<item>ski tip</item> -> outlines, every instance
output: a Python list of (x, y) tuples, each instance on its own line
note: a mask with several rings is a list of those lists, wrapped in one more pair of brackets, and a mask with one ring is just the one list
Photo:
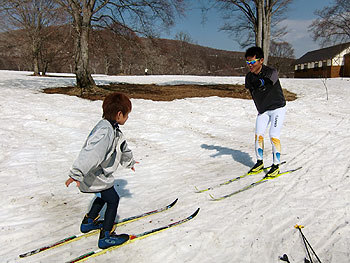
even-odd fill
[(195, 186), (196, 191), (194, 192), (196, 193), (200, 193), (205, 192), (209, 190), (211, 190), (211, 188), (203, 189), (199, 189)]
[(197, 208), (197, 210), (189, 217), (192, 218), (193, 218), (199, 213), (200, 209), (201, 208)]
[(302, 225), (295, 224), (297, 225), (293, 226), (297, 229), (300, 229), (305, 227)]
[(211, 201), (216, 201), (221, 200), (216, 198), (211, 194), (208, 195), (211, 197)]
[(194, 193), (202, 193), (207, 191), (211, 189), (201, 189), (203, 190), (199, 190)]
[(26, 254), (21, 254), (20, 253), (19, 258), (24, 258), (28, 255)]
[(178, 198), (177, 198), (168, 206), (171, 207), (173, 206), (177, 203), (178, 199)]
[(195, 186), (194, 185), (195, 191), (195, 193), (201, 193), (201, 190), (197, 188), (199, 187)]

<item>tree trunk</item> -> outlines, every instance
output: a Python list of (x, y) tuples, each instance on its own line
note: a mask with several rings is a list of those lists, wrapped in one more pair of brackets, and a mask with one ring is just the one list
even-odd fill
[(81, 89), (81, 94), (95, 90), (97, 87), (91, 75), (89, 68), (89, 37), (91, 25), (90, 24), (92, 14), (90, 10), (89, 11), (86, 5), (83, 8), (82, 14), (76, 12), (74, 18), (76, 34), (77, 34), (75, 41), (75, 71), (76, 77), (77, 87)]
[(33, 72), (34, 76), (40, 76), (39, 66), (39, 62), (38, 57), (34, 55), (33, 60)]
[(269, 24), (266, 24), (265, 22), (264, 28), (265, 26), (265, 30), (263, 31), (267, 32), (263, 35), (265, 35), (263, 43), (263, 49), (265, 58), (264, 61), (266, 65), (268, 62), (270, 47), (270, 28)]
[(263, 38), (264, 34), (263, 29), (263, 24), (264, 4), (264, 0), (257, 0), (256, 3), (257, 12), (256, 23), (256, 46), (261, 47), (263, 46)]
[(40, 50), (39, 45), (37, 39), (33, 38), (35, 39), (32, 39), (32, 47), (33, 65), (33, 71), (34, 76), (40, 76), (39, 61), (39, 52), (40, 54), (39, 48)]
[(271, 32), (271, 23), (272, 11), (272, 7), (270, 1), (271, 0), (266, 0), (266, 3), (264, 9), (264, 21), (263, 26), (264, 30), (263, 49), (265, 57), (264, 61), (266, 65), (268, 62), (270, 48)]
[(109, 69), (111, 65), (109, 57), (106, 55), (104, 57), (104, 74), (107, 75), (109, 74)]
[(41, 67), (42, 67), (41, 73), (42, 71), (42, 76), (46, 76), (46, 75), (48, 68), (49, 62), (46, 60), (41, 60), (41, 65), (42, 63)]
[(271, 7), (270, 0), (256, 0), (255, 2), (256, 4), (257, 12), (256, 37), (256, 46), (258, 46), (262, 48), (264, 52), (264, 64), (267, 64), (268, 62), (270, 43), (270, 34), (272, 10)]
[(82, 93), (90, 91), (96, 87), (96, 85), (93, 79), (89, 70), (89, 45), (88, 41), (90, 28), (83, 23), (80, 26), (80, 32), (77, 32), (78, 36), (76, 39), (76, 43), (75, 66), (75, 71), (76, 75), (77, 87), (80, 88)]

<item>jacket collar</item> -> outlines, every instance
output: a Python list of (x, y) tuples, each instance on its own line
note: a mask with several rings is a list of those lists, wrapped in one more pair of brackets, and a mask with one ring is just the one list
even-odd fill
[(119, 130), (119, 125), (116, 121), (112, 121), (108, 120), (112, 126), (114, 128)]

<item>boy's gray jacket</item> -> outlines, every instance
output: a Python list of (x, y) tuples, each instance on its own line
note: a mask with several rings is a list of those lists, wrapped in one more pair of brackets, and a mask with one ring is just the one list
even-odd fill
[(111, 188), (114, 184), (113, 172), (117, 169), (119, 163), (126, 168), (132, 168), (135, 163), (131, 150), (129, 149), (122, 133), (118, 128), (114, 128), (108, 120), (103, 119), (97, 123), (97, 124), (91, 132), (83, 146), (77, 158), (73, 164), (69, 176), (72, 178), (80, 182), (79, 190), (83, 192), (99, 192)]

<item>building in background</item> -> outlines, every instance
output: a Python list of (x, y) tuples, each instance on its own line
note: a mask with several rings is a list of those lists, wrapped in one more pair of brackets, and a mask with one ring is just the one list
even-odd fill
[(327, 78), (346, 77), (350, 77), (350, 42), (308, 52), (304, 55), (295, 61), (294, 65), (294, 78)]

